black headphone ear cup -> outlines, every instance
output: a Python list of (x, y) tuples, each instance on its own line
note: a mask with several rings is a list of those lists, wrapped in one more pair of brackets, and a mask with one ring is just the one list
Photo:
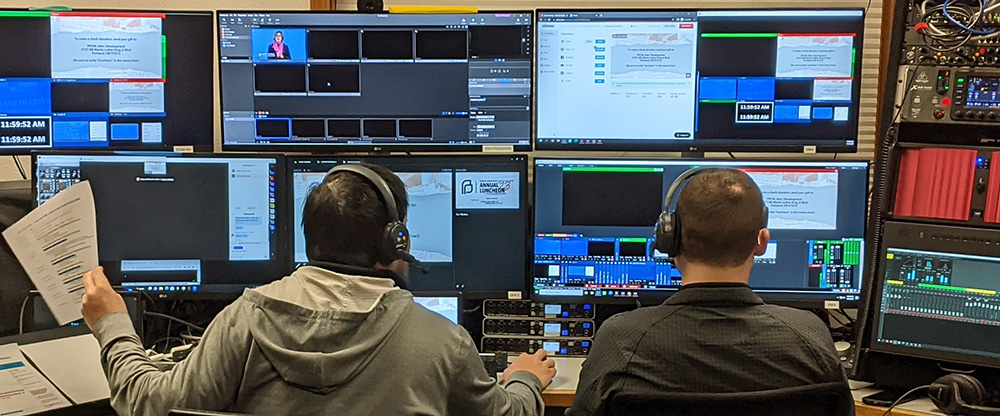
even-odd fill
[(404, 224), (400, 222), (394, 222), (387, 225), (384, 238), (383, 249), (385, 257), (394, 259), (399, 258), (398, 251), (409, 251), (410, 247), (410, 238), (408, 230)]
[(981, 406), (987, 403), (990, 399), (984, 385), (974, 377), (962, 374), (950, 374), (939, 378), (930, 385), (928, 395), (937, 408), (946, 414), (960, 414), (964, 411), (963, 406), (956, 397), (960, 398), (965, 404), (973, 406)]
[(767, 228), (768, 224), (769, 212), (769, 208), (765, 205), (763, 209), (763, 224), (761, 228)]
[(952, 380), (958, 384), (960, 391), (960, 397), (968, 404), (978, 406), (985, 405), (989, 398), (985, 386), (977, 379), (971, 376), (964, 374), (954, 374), (950, 376)]
[(666, 254), (671, 257), (675, 257), (679, 252), (679, 224), (676, 213), (666, 211), (661, 213), (660, 217), (657, 223), (654, 245), (657, 251)]

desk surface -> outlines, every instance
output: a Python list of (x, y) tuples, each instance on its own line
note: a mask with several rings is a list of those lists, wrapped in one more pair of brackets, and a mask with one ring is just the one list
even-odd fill
[[(905, 404), (898, 407), (891, 412), (889, 416), (916, 416), (943, 415), (939, 413), (929, 399), (920, 399)], [(887, 408), (867, 405), (861, 402), (860, 398), (876, 392), (878, 390), (868, 389), (861, 389), (854, 391), (854, 395), (856, 402), (856, 416), (883, 416)], [(545, 391), (542, 395), (547, 407), (571, 407), (575, 391), (561, 390), (559, 391)]]

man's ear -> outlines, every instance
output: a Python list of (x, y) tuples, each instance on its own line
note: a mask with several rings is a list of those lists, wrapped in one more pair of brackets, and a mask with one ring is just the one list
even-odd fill
[(759, 232), (757, 238), (757, 245), (754, 252), (754, 256), (762, 256), (766, 252), (768, 244), (770, 240), (770, 231), (766, 228), (762, 228)]

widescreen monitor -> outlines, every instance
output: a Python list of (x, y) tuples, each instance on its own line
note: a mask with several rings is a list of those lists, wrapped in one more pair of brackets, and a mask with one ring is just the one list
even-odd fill
[(846, 152), (857, 151), (862, 40), (865, 12), (860, 9), (836, 10), (538, 10), (537, 15), (537, 150), (616, 150)]
[(533, 18), (532, 12), (486, 12), (474, 14), (371, 14), (324, 12), (220, 12), (218, 16), (222, 111), (223, 150), (306, 150), (310, 151), (369, 150), (531, 150)]
[(1000, 348), (994, 340), (1000, 335), (1000, 302), (997, 297), (1000, 287), (1000, 255), (996, 247), (996, 231), (985, 231), (972, 237), (969, 230), (943, 226), (918, 226), (889, 222), (884, 227), (886, 237), (877, 270), (881, 271), (873, 287), (872, 305), (873, 314), (870, 349), (874, 351), (933, 360), (996, 367), (1000, 354)]
[(41, 205), (57, 193), (82, 180), (89, 180), (94, 193), (100, 262), (112, 283), (127, 290), (159, 292), (166, 296), (226, 293), (241, 293), (244, 288), (256, 286), (281, 278), (288, 270), (284, 247), (287, 212), (285, 208), (285, 184), (282, 180), (283, 160), (277, 156), (233, 156), (160, 154), (65, 154), (35, 154), (33, 159), (36, 202)]
[(857, 302), (862, 286), (868, 171), (868, 162), (824, 161), (815, 162), (775, 161), (535, 159), (534, 250), (533, 295), (542, 299), (578, 299), (665, 298), (681, 287), (682, 275), (665, 254), (651, 249), (654, 226), (661, 212), (665, 193), (675, 178), (690, 168), (704, 166), (734, 168), (746, 172), (760, 187), (769, 210), (768, 227), (772, 234), (766, 253), (756, 258), (749, 285), (766, 300), (820, 304), (827, 299), (850, 303)]
[(411, 254), (429, 269), (426, 274), (415, 268), (410, 270), (410, 289), (416, 291), (461, 291), (466, 296), (507, 296), (508, 291), (524, 291), (528, 266), (528, 226), (529, 220), (528, 197), (527, 156), (470, 156), (338, 158), (289, 158), (290, 206), (294, 211), (290, 233), (291, 249), (290, 258), (296, 267), (308, 263), (306, 244), (302, 228), (303, 208), (310, 191), (323, 180), (330, 169), (338, 165), (366, 162), (384, 166), (394, 171), (406, 185), (409, 201), (407, 224), (411, 238)]
[(0, 35), (5, 41), (0, 44), (0, 154), (28, 153), (32, 150), (73, 148), (172, 151), (177, 146), (191, 146), (199, 150), (211, 150), (214, 136), (212, 59), (213, 29), (211, 12), (117, 11), (44, 11), (0, 10)]

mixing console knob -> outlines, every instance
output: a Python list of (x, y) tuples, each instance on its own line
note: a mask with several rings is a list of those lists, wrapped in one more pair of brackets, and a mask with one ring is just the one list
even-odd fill
[(990, 111), (987, 113), (987, 117), (992, 120), (996, 119), (997, 115), (995, 111)]
[(970, 119), (974, 117), (974, 112), (970, 110), (966, 110), (968, 111), (965, 111), (964, 116), (966, 118), (970, 118)]
[(963, 117), (963, 113), (960, 111), (955, 111), (953, 114), (953, 118), (959, 119)]
[(942, 109), (938, 108), (934, 110), (933, 117), (936, 119), (940, 119), (944, 118), (945, 114), (945, 111)]
[(978, 111), (976, 114), (977, 118), (982, 119), (984, 119), (986, 114), (985, 113), (984, 111)]

